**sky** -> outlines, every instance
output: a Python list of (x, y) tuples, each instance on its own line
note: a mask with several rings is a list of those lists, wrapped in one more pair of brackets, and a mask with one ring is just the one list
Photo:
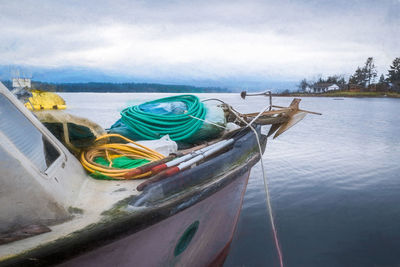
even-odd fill
[[(144, 1), (105, 0), (71, 1), (50, 1), (0, 0), (0, 66), (21, 66), (35, 78), (35, 70), (46, 70), (51, 77), (51, 70), (74, 70), (90, 76), (92, 72), (103, 73), (112, 77), (122, 77), (136, 81), (180, 83), (234, 87), (265, 87), (297, 82), (303, 78), (313, 79), (317, 77), (338, 74), (351, 75), (358, 66), (362, 66), (368, 57), (374, 57), (379, 74), (386, 73), (394, 58), (400, 56), (400, 0), (344, 0), (328, 1), (302, 0), (260, 1), (256, 0), (238, 1), (187, 0), (183, 1), (164, 0)], [(92, 79), (99, 79), (94, 74)]]

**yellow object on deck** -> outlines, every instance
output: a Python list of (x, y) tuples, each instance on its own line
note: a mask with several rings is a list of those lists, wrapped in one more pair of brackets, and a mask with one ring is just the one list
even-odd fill
[[(120, 157), (127, 157), (131, 159), (145, 159), (151, 162), (160, 160), (165, 158), (165, 156), (152, 149), (135, 142), (125, 137), (118, 134), (107, 134), (97, 138), (95, 142), (99, 142), (81, 153), (80, 162), (86, 170), (95, 175), (94, 177), (100, 177), (99, 175), (103, 176), (103, 178), (108, 177), (107, 179), (122, 180), (126, 179), (124, 175), (133, 169), (126, 168), (128, 169), (112, 167), (112, 159)], [(110, 164), (108, 167), (95, 162), (95, 157), (103, 157), (107, 159)], [(128, 179), (135, 179), (144, 178), (152, 174), (150, 171), (145, 173), (134, 176)], [(127, 143), (120, 143), (110, 142), (110, 138), (117, 138), (124, 142), (129, 142)]]
[(31, 91), (32, 95), (24, 105), (30, 110), (49, 110), (66, 109), (66, 104), (64, 99), (55, 93), (36, 90), (32, 90), (34, 91)]

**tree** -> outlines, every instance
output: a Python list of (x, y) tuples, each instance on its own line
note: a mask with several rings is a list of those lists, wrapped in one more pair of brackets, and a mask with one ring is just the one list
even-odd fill
[(342, 76), (337, 80), (337, 84), (342, 87), (342, 88), (346, 86), (346, 78), (345, 80), (344, 76)]
[[(346, 81), (344, 77), (344, 75), (331, 75), (333, 76), (328, 76), (326, 79), (321, 76), (319, 77), (318, 78), (316, 83), (323, 83), (331, 83), (339, 85), (342, 89), (346, 84)], [(315, 83), (311, 82), (308, 82), (308, 85), (311, 86)]]
[(355, 84), (364, 87), (366, 87), (366, 75), (364, 70), (359, 67), (358, 66), (355, 72), (351, 77), (350, 75), (349, 82), (351, 84)]
[(394, 60), (388, 71), (388, 75), (387, 81), (391, 83), (393, 88), (397, 91), (400, 91), (400, 57), (398, 57), (394, 59)]
[(385, 81), (384, 75), (382, 73), (379, 79), (379, 83), (384, 83)]
[(376, 77), (377, 77), (377, 73), (376, 68), (373, 61), (373, 57), (368, 57), (363, 68), (357, 67), (357, 69), (354, 74), (350, 77), (349, 82), (349, 83), (354, 84), (356, 84), (365, 88), (371, 85), (371, 82), (374, 82)]
[(333, 83), (339, 85), (342, 89), (346, 83), (344, 76), (345, 75), (335, 75), (331, 76), (328, 76), (326, 80), (324, 80), (324, 82), (329, 83)]
[(305, 92), (307, 88), (309, 85), (309, 84), (306, 79), (302, 79), (304, 80), (301, 80), (299, 84), (297, 86), (299, 89), (300, 90), (303, 92)]
[(369, 87), (371, 85), (371, 81), (374, 82), (376, 77), (377, 77), (377, 73), (376, 68), (373, 61), (373, 57), (369, 57), (366, 62), (364, 67), (363, 70), (365, 74), (366, 81), (368, 84)]

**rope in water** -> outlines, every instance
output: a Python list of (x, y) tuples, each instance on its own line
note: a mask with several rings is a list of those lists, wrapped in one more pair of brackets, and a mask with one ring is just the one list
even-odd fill
[[(95, 142), (106, 139), (113, 138), (118, 138), (128, 143), (108, 143), (95, 145), (81, 154), (80, 160), (84, 168), (93, 174), (99, 174), (115, 179), (127, 179), (123, 176), (132, 169), (124, 169), (112, 167), (112, 160), (118, 157), (125, 157), (133, 159), (144, 159), (151, 162), (165, 158), (163, 155), (155, 151), (118, 134), (107, 134), (97, 138)], [(94, 161), (99, 157), (103, 157), (111, 164), (107, 167)], [(131, 179), (143, 178), (151, 174), (151, 172), (147, 172), (130, 178)]]
[[(280, 264), (280, 267), (284, 267), (283, 259), (283, 255), (280, 246), (278, 236), (272, 211), (272, 209), (269, 190), (267, 176), (266, 178), (265, 172), (262, 154), (262, 150), (257, 131), (256, 131), (252, 125), (258, 118), (264, 112), (268, 109), (269, 109), (269, 106), (268, 106), (263, 110), (249, 123), (248, 123), (236, 113), (236, 112), (231, 109), (232, 113), (248, 127), (253, 131), (256, 137), (257, 142), (260, 154), (260, 161), (262, 170), (264, 185), (264, 187), (266, 195), (266, 202), (267, 204), (269, 217), (272, 229), (274, 240), (278, 255)], [(229, 104), (228, 107), (230, 107)]]
[[(206, 114), (206, 110), (203, 103), (195, 95), (181, 95), (179, 96), (174, 96), (147, 102), (140, 105), (132, 106), (125, 109), (121, 112), (121, 121), (133, 131), (145, 140), (149, 140), (158, 139), (163, 136), (168, 134), (172, 140), (178, 141), (183, 140), (188, 138), (200, 129), (203, 123), (202, 121), (194, 119), (191, 116), (202, 119), (204, 119)], [(141, 107), (149, 104), (166, 103), (169, 102), (183, 102), (187, 108), (183, 114), (156, 114), (144, 111)]]

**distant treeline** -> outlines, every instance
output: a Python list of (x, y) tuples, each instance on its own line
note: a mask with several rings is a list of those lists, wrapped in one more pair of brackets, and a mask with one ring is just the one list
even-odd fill
[(351, 75), (347, 81), (343, 75), (334, 75), (324, 78), (321, 76), (316, 79), (307, 80), (305, 79), (301, 80), (297, 87), (299, 88), (299, 92), (308, 92), (322, 84), (335, 84), (339, 86), (340, 90), (360, 91), (364, 92), (375, 91), (391, 92), (389, 91), (400, 93), (400, 57), (396, 57), (388, 68), (386, 76), (383, 72), (378, 79), (378, 74), (373, 57), (368, 57), (363, 67), (358, 66), (353, 75)]
[[(150, 83), (102, 83), (98, 82), (82, 83), (47, 83), (36, 81), (32, 81), (32, 88), (41, 90), (45, 91), (60, 92), (126, 92), (151, 92), (174, 93), (218, 93), (229, 92), (229, 90), (225, 88), (213, 87), (199, 87), (184, 85), (170, 85)], [(3, 84), (11, 90), (12, 85), (11, 81), (3, 81)]]

